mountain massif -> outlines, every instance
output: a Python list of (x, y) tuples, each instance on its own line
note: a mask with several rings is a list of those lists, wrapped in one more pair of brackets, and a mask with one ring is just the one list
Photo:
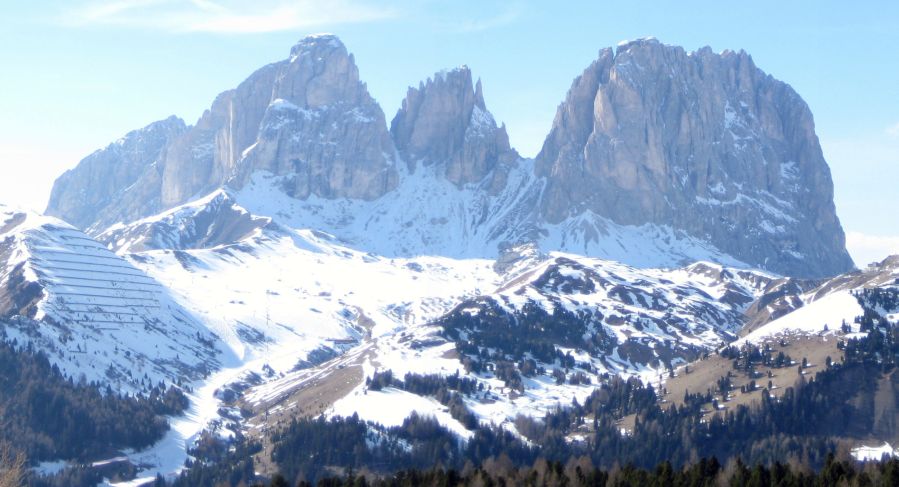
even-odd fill
[[(614, 250), (625, 238), (664, 241), (661, 255), (646, 262), (651, 265), (679, 264), (711, 257), (792, 276), (824, 278), (853, 268), (833, 202), (833, 186), (808, 107), (789, 86), (760, 71), (745, 52), (685, 51), (648, 38), (605, 50), (573, 83), (540, 153), (533, 161), (520, 158), (486, 106), (482, 84), (464, 67), (438, 74), (409, 91), (388, 129), (383, 113), (361, 81), (352, 56), (335, 36), (309, 36), (291, 49), (289, 59), (261, 68), (235, 89), (219, 95), (195, 126), (188, 127), (174, 118), (154, 123), (93, 154), (56, 181), (47, 212), (95, 234), (114, 224), (134, 221), (191, 201), (224, 186), (239, 192), (264, 175), (276, 191), (296, 201), (301, 210), (287, 212), (295, 225), (325, 230), (366, 250), (398, 256), (422, 254), (494, 258), (503, 247), (532, 242), (547, 250), (564, 250), (600, 257), (618, 257)], [(420, 236), (392, 245), (374, 242), (364, 226), (376, 224), (381, 234), (400, 233), (411, 226)], [(425, 191), (453, 193), (413, 216), (407, 206)]]
[(818, 277), (836, 274), (852, 267), (833, 202), (833, 184), (816, 135), (810, 110), (792, 88), (759, 70), (746, 52), (713, 53), (709, 47), (693, 52), (645, 39), (602, 50), (598, 59), (577, 78), (562, 105), (536, 162), (536, 173), (547, 178), (546, 195), (540, 206), (547, 221), (556, 222), (588, 211), (627, 225), (655, 224), (667, 225), (711, 242), (720, 250), (750, 264), (784, 274)]
[[(483, 85), (466, 66), (436, 73), (408, 91), (390, 124), (368, 91), (351, 54), (336, 36), (325, 34), (303, 38), (284, 60), (264, 66), (235, 88), (219, 95), (193, 126), (173, 117), (134, 131), (84, 159), (55, 182), (45, 216), (0, 208), (0, 320), (8, 346), (45, 366), (72, 396), (100, 389), (111, 411), (126, 411), (115, 400), (166, 418), (151, 431), (69, 455), (40, 449), (38, 471), (59, 485), (91, 484), (73, 477), (85, 469), (121, 485), (171, 481), (178, 485), (238, 485), (280, 472), (295, 482), (366, 468), (379, 475), (436, 461), (451, 468), (490, 460), (530, 466), (539, 459), (591, 461), (604, 468), (629, 463), (648, 468), (661, 459), (684, 465), (706, 455), (767, 461), (779, 455), (819, 467), (828, 448), (859, 448), (862, 442), (899, 441), (891, 381), (899, 292), (897, 259), (854, 271), (833, 201), (833, 186), (808, 107), (790, 86), (762, 72), (745, 52), (688, 51), (647, 37), (603, 50), (572, 84), (535, 159), (520, 156), (489, 109)], [(795, 426), (810, 421), (830, 425), (826, 436)], [(110, 412), (113, 424), (128, 423)]]

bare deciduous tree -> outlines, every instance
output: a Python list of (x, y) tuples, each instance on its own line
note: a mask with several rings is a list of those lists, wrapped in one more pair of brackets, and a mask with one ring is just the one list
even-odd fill
[(0, 487), (21, 487), (24, 483), (26, 471), (26, 460), (25, 455), (20, 452), (14, 452), (9, 443), (0, 444)]

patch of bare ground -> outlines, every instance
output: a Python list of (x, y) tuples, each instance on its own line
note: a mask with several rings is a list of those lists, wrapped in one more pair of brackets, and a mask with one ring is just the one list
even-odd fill
[(267, 408), (263, 411), (256, 411), (256, 416), (248, 424), (250, 436), (263, 443), (263, 449), (257, 456), (257, 471), (266, 474), (276, 473), (277, 469), (271, 462), (271, 455), (273, 447), (271, 440), (271, 433), (286, 427), (292, 419), (317, 416), (323, 413), (337, 400), (345, 396), (364, 380), (361, 366), (356, 365), (337, 370), (325, 377), (311, 381), (285, 399), (281, 405)]
[[(795, 386), (803, 378), (807, 381), (825, 369), (828, 356), (835, 362), (841, 362), (842, 352), (837, 345), (843, 333), (829, 333), (821, 335), (788, 334), (757, 345), (763, 348), (767, 344), (773, 356), (781, 352), (793, 359), (793, 364), (778, 368), (769, 367), (761, 363), (754, 364), (753, 373), (734, 369), (733, 360), (714, 353), (703, 359), (698, 360), (677, 369), (674, 378), (663, 376), (661, 402), (682, 405), (686, 392), (704, 394), (710, 390), (717, 401), (719, 411), (725, 411), (741, 405), (750, 405), (759, 401), (766, 390), (773, 397), (781, 397), (787, 388)], [(718, 380), (729, 374), (732, 386), (725, 396), (718, 387)], [(712, 412), (713, 404), (708, 402), (706, 410)], [(808, 363), (802, 368), (803, 358)]]
[(264, 449), (255, 456), (256, 471), (264, 475), (270, 475), (277, 472), (277, 468), (271, 461), (273, 446), (271, 439), (273, 433), (289, 425), (292, 419), (314, 417), (324, 413), (338, 400), (346, 396), (365, 380), (362, 364), (373, 357), (372, 349), (375, 345), (370, 332), (373, 323), (359, 308), (360, 318), (358, 323), (366, 332), (364, 342), (341, 355), (321, 364), (282, 379), (280, 384), (276, 384), (277, 392), (270, 394), (258, 402), (252, 403), (243, 398), (239, 402), (241, 410), (250, 412), (251, 417), (246, 424), (246, 432), (250, 439), (261, 443)]

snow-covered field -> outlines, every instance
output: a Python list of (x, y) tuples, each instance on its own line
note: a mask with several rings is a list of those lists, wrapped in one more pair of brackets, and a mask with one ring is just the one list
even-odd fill
[(848, 290), (838, 291), (811, 302), (803, 307), (765, 325), (742, 338), (733, 345), (740, 347), (744, 342), (759, 343), (781, 336), (792, 334), (800, 334), (804, 335), (836, 332), (840, 330), (843, 323), (849, 324), (856, 332), (859, 326), (854, 323), (855, 318), (864, 312), (856, 299)]
[(893, 448), (890, 444), (885, 442), (880, 446), (871, 446), (863, 445), (852, 449), (851, 454), (854, 458), (860, 461), (880, 461), (883, 457), (885, 455), (892, 457), (899, 456), (899, 451)]
[[(496, 266), (496, 243), (517, 233), (493, 207), (516, 208), (514, 202), (485, 199), (484, 193), (443, 187), (424, 167), (416, 174), (405, 174), (412, 196), (369, 204), (346, 200), (330, 203), (294, 200), (276, 191), (277, 179), (260, 173), (241, 191), (225, 190), (131, 225), (117, 226), (99, 236), (115, 253), (61, 222), (34, 216), (12, 225), (13, 213), (6, 213), (0, 230), (16, 237), (7, 252), (6, 280), (18, 265), (26, 280), (42, 284), (36, 318), (66, 323), (79, 337), (65, 346), (57, 327), (42, 325), (37, 336), (9, 327), (8, 334), (21, 340), (45, 339), (62, 369), (98, 380), (108, 367), (121, 369), (120, 390), (136, 390), (144, 373), (152, 380), (192, 379), (191, 407), (185, 415), (171, 420), (172, 429), (159, 443), (143, 451), (122, 453), (136, 464), (147, 466), (128, 487), (161, 473), (168, 476), (182, 470), (190, 446), (202, 431), (216, 425), (220, 435), (230, 435), (220, 414), (221, 392), (238, 382), (250, 387), (242, 395), (248, 405), (290, 412), (291, 403), (280, 403), (300, 389), (346, 367), (361, 367), (363, 380), (344, 389), (327, 407), (327, 415), (358, 415), (387, 426), (398, 425), (412, 412), (432, 416), (464, 440), (471, 435), (437, 400), (388, 387), (381, 391), (367, 390), (363, 378), (388, 369), (400, 380), (407, 373), (469, 376), (484, 385), (484, 392), (464, 400), (481, 421), (512, 429), (517, 414), (539, 416), (556, 406), (584, 400), (593, 390), (593, 384), (559, 384), (547, 374), (524, 379), (524, 393), (514, 395), (492, 374), (467, 374), (455, 352), (455, 345), (442, 339), (433, 321), (473, 298), (490, 298), (512, 314), (534, 304), (551, 314), (557, 307), (585, 318), (592, 316), (620, 344), (631, 341), (651, 352), (656, 346), (710, 349), (732, 339), (741, 326), (742, 314), (776, 277), (769, 274), (703, 262), (676, 268), (680, 260), (723, 259), (715, 250), (654, 227), (626, 228), (584, 217), (545, 231), (543, 242), (555, 247), (609, 256), (635, 265), (563, 252), (542, 253), (537, 246), (515, 248), (513, 259)], [(810, 302), (742, 339), (754, 341), (789, 332), (814, 333), (851, 321), (861, 310), (846, 289)], [(598, 358), (576, 349), (563, 349), (593, 368), (592, 382), (605, 372), (654, 380), (663, 366), (621, 355), (618, 349)], [(406, 226), (401, 219), (415, 220), (431, 214), (430, 225)], [(512, 171), (512, 186), (535, 184)], [(451, 257), (420, 255), (416, 250), (434, 248)], [(307, 228), (328, 228), (334, 235)], [(44, 471), (62, 467), (47, 463)]]
[[(143, 252), (132, 257), (133, 263), (164, 284), (178, 302), (219, 337), (224, 369), (202, 382), (192, 400), (191, 413), (185, 418), (175, 418), (171, 434), (147, 451), (128, 454), (132, 459), (158, 465), (140, 476), (177, 473), (187, 457), (185, 452), (197, 434), (212, 421), (219, 419), (215, 391), (254, 372), (267, 382), (251, 392), (257, 394), (291, 387), (293, 377), (306, 377), (315, 361), (315, 353), (324, 351), (326, 357), (347, 353), (370, 339), (392, 335), (438, 317), (464, 297), (478, 294), (495, 286), (498, 278), (490, 261), (477, 259), (461, 260), (432, 257), (389, 259), (347, 249), (326, 235), (309, 231), (260, 232), (238, 245), (180, 251), (158, 250)], [(419, 405), (428, 405), (427, 410), (439, 412), (429, 399), (420, 398)]]
[(435, 257), (389, 259), (348, 249), (315, 232), (298, 231), (288, 234), (260, 235), (252, 239), (252, 245), (238, 245), (180, 252), (152, 251), (140, 254), (135, 263), (171, 290), (177, 301), (210, 327), (226, 345), (226, 366), (241, 364), (261, 357), (277, 373), (288, 373), (311, 352), (324, 346), (338, 351), (353, 346), (369, 335), (377, 337), (426, 322), (444, 313), (463, 297), (482, 293), (496, 285), (497, 276), (488, 260), (458, 260)]

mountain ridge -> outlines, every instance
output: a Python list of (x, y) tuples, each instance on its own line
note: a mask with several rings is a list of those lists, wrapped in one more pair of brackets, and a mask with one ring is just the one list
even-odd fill
[(129, 262), (69, 225), (54, 218), (10, 210), (0, 207), (0, 314), (6, 339), (16, 341), (19, 347), (32, 346), (43, 351), (69, 377), (89, 383), (108, 384), (121, 393), (144, 392), (162, 381), (169, 384), (198, 379), (221, 364), (222, 357), (216, 339), (192, 313), (175, 303), (167, 289)]
[[(440, 166), (429, 186), (445, 180), (470, 196), (453, 196), (475, 218), (453, 224), (464, 235), (493, 235), (472, 244), (483, 249), (479, 256), (493, 258), (504, 246), (536, 241), (548, 250), (571, 250), (600, 257), (611, 255), (604, 240), (620, 240), (609, 227), (635, 229), (648, 225), (661, 248), (674, 235), (704, 243), (714, 254), (727, 255), (733, 261), (787, 275), (810, 277), (832, 276), (853, 267), (833, 204), (832, 184), (807, 107), (789, 86), (760, 71), (744, 51), (715, 54), (708, 47), (692, 52), (645, 38), (600, 51), (599, 57), (573, 84), (533, 165), (510, 148), (504, 125), (498, 125), (487, 108), (480, 79), (475, 84), (467, 67), (441, 72), (410, 88), (389, 128), (382, 110), (367, 92), (350, 53), (335, 35), (316, 35), (299, 41), (285, 60), (260, 68), (235, 89), (222, 93), (194, 126), (164, 143), (138, 177), (129, 173), (128, 182), (103, 181), (113, 195), (91, 201), (78, 199), (93, 176), (91, 158), (117, 159), (117, 154), (94, 154), (55, 183), (47, 213), (72, 220), (97, 235), (113, 224), (134, 221), (202, 197), (225, 185), (240, 191), (265, 172), (275, 176), (280, 190), (300, 203), (320, 199), (323, 206), (370, 206), (399, 219), (405, 211), (382, 200), (389, 195), (416, 192), (405, 187), (418, 167)], [(432, 234), (434, 223), (453, 220), (440, 209), (388, 226), (395, 229), (422, 227), (421, 234)], [(425, 240), (392, 248), (395, 255), (443, 252)], [(479, 233), (474, 227), (500, 213), (507, 215), (497, 227)], [(344, 231), (339, 224), (316, 228), (339, 236)], [(510, 188), (515, 180), (530, 182)]]
[[(827, 169), (808, 108), (791, 87), (758, 69), (745, 51), (684, 50), (647, 37), (606, 49), (572, 82), (537, 158), (522, 158), (510, 145), (505, 127), (489, 112), (484, 86), (466, 66), (439, 72), (410, 88), (390, 124), (361, 79), (353, 57), (336, 35), (311, 35), (294, 45), (286, 59), (261, 67), (237, 87), (218, 95), (193, 127), (174, 117), (135, 131), (91, 155), (57, 181), (45, 217), (0, 207), (0, 329), (14, 347), (35, 347), (66, 376), (112, 395), (142, 394), (159, 382), (185, 392), (185, 414), (160, 420), (172, 429), (154, 445), (83, 460), (133, 465), (133, 485), (220, 463), (203, 458), (205, 447), (238, 452), (257, 441), (262, 446), (249, 473), (274, 474), (290, 460), (272, 454), (280, 435), (314, 417), (318, 428), (340, 428), (340, 416), (363, 422), (358, 451), (397, 435), (406, 450), (403, 428), (447, 431), (443, 450), (482, 445), (495, 433), (502, 445), (589, 452), (595, 446), (626, 447), (632, 456), (663, 444), (688, 456), (690, 434), (717, 443), (715, 414), (733, 424), (745, 405), (787, 407), (788, 387), (832, 369), (829, 364), (868, 329), (895, 326), (899, 257), (850, 272)], [(759, 444), (746, 442), (726, 451), (753, 451)], [(84, 233), (56, 218), (61, 215), (79, 223)], [(682, 434), (661, 431), (669, 419)], [(795, 367), (807, 352), (815, 363)], [(875, 428), (871, 434), (894, 434), (891, 428)], [(769, 388), (761, 386), (765, 363)]]

